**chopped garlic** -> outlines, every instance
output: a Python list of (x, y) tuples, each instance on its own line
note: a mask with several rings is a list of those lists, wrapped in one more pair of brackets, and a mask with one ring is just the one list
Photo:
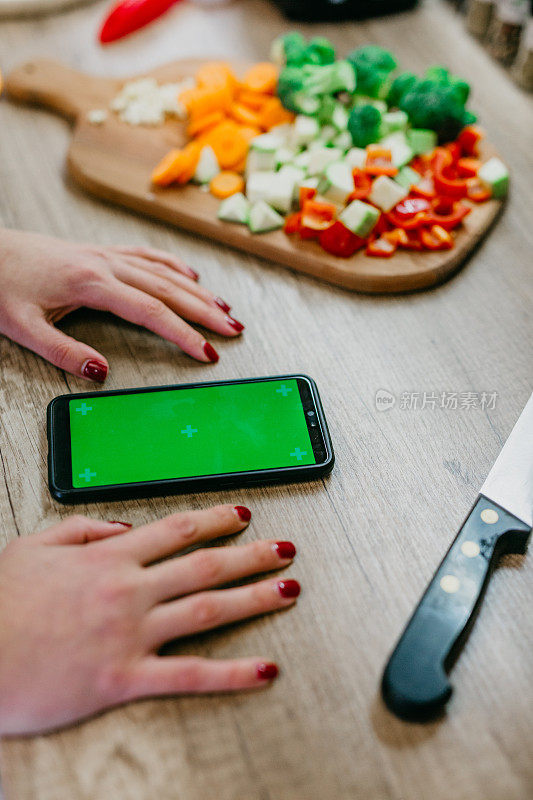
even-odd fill
[(92, 109), (87, 113), (87, 118), (90, 123), (94, 125), (100, 125), (104, 123), (107, 119), (108, 113), (105, 109)]
[(118, 113), (121, 119), (131, 125), (141, 125), (154, 126), (161, 125), (165, 120), (165, 116), (173, 116), (183, 120), (186, 116), (186, 110), (178, 100), (179, 93), (195, 85), (192, 78), (186, 79), (180, 82), (163, 84), (159, 85), (154, 78), (142, 78), (125, 84), (120, 92), (112, 101), (110, 105), (111, 109)]

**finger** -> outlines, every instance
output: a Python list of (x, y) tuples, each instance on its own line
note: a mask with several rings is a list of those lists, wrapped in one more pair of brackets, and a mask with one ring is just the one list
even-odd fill
[(141, 257), (153, 262), (165, 264), (172, 269), (187, 276), (187, 277), (197, 282), (200, 276), (194, 269), (186, 264), (184, 260), (165, 251), (153, 248), (140, 246), (117, 246), (108, 248), (118, 253)]
[(290, 542), (266, 541), (254, 541), (241, 546), (209, 548), (200, 549), (190, 554), (156, 565), (144, 571), (149, 594), (153, 604), (234, 581), (263, 572), (282, 568), (291, 563), (296, 553), (294, 545)]
[(153, 275), (157, 275), (170, 281), (177, 286), (198, 297), (210, 305), (220, 309), (226, 313), (231, 310), (231, 306), (219, 297), (214, 296), (212, 292), (182, 274), (162, 263), (131, 255), (118, 254), (122, 256), (121, 261), (144, 270)]
[(123, 547), (142, 564), (147, 564), (175, 553), (194, 544), (243, 531), (249, 523), (251, 512), (243, 506), (219, 505), (206, 510), (180, 513), (139, 528), (134, 531), (117, 546)]
[(244, 325), (226, 314), (219, 308), (214, 305), (209, 305), (202, 299), (176, 286), (172, 281), (160, 276), (153, 275), (149, 272), (130, 265), (121, 265), (116, 268), (115, 275), (124, 283), (162, 301), (169, 308), (177, 314), (191, 322), (200, 324), (225, 336), (235, 336), (242, 332)]
[(197, 593), (184, 598), (156, 605), (146, 616), (146, 629), (147, 645), (150, 649), (157, 648), (170, 640), (213, 629), (238, 621), (281, 609), (293, 604), (300, 592), (300, 587), (297, 581), (291, 580), (268, 579), (263, 581), (235, 588)]
[(29, 317), (25, 326), (17, 335), (16, 339), (19, 343), (35, 352), (59, 368), (79, 377), (99, 382), (104, 382), (108, 372), (108, 363), (104, 356), (93, 348), (67, 335), (56, 328), (37, 312)]
[(103, 289), (98, 307), (102, 310), (107, 310), (135, 324), (143, 326), (178, 346), (191, 357), (204, 362), (218, 362), (218, 355), (210, 343), (205, 340), (201, 334), (196, 331), (165, 305), (161, 300), (123, 283), (117, 279), (113, 279), (111, 284)]
[(131, 524), (117, 521), (100, 521), (79, 515), (75, 515), (34, 535), (41, 544), (53, 545), (84, 544), (118, 535), (131, 529)]
[(135, 667), (130, 679), (130, 699), (171, 694), (185, 694), (232, 691), (264, 687), (279, 674), (277, 664), (256, 658), (246, 658), (227, 660), (214, 660), (196, 657), (176, 656), (163, 657), (151, 655), (145, 658)]

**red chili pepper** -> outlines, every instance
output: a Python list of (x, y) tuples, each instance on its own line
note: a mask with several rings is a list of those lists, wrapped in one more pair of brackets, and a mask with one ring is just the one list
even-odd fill
[(294, 234), (299, 232), (301, 225), (301, 212), (296, 212), (288, 215), (285, 219), (283, 228), (284, 232), (288, 235)]
[(460, 133), (456, 141), (460, 146), (464, 154), (468, 156), (478, 156), (478, 147), (480, 142), (484, 137), (484, 131), (479, 126), (473, 125), (468, 125)]
[(379, 238), (369, 242), (365, 251), (366, 255), (376, 257), (389, 258), (394, 254), (398, 246), (396, 242), (392, 242), (388, 239), (386, 239), (384, 235)]
[(302, 208), (306, 200), (313, 199), (316, 195), (318, 191), (314, 188), (301, 186), (299, 189), (299, 204), (300, 208)]
[(429, 230), (423, 229), (420, 232), (420, 237), (423, 247), (429, 250), (445, 250), (453, 248), (454, 242), (451, 234), (439, 225), (433, 225)]
[(330, 227), (319, 234), (319, 243), (326, 252), (338, 257), (346, 258), (351, 256), (365, 244), (365, 240), (356, 235), (343, 225), (340, 221), (336, 221)]
[(108, 43), (119, 39), (143, 27), (163, 14), (178, 0), (120, 0), (111, 10), (102, 25), (99, 35), (100, 43)]
[(461, 157), (457, 162), (457, 174), (461, 177), (465, 177), (467, 178), (476, 176), (481, 165), (481, 161), (478, 159), (470, 157)]
[(431, 211), (428, 214), (428, 222), (433, 225), (437, 225), (447, 230), (450, 230), (458, 226), (467, 215), (471, 212), (471, 208), (460, 201), (453, 201), (452, 198), (438, 198), (433, 202)]
[(348, 201), (350, 202), (357, 199), (361, 200), (366, 198), (370, 193), (372, 185), (372, 179), (361, 169), (355, 168), (352, 172), (355, 188), (349, 196)]
[(385, 175), (391, 177), (398, 174), (398, 168), (392, 164), (392, 155), (390, 150), (377, 146), (368, 145), (367, 150), (367, 155), (364, 169), (368, 175), (377, 176)]

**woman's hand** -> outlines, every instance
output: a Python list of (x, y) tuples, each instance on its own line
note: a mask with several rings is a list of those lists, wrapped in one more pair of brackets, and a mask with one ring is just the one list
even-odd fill
[(109, 247), (82, 245), (36, 234), (2, 229), (0, 233), (0, 332), (45, 358), (58, 367), (78, 376), (101, 382), (107, 377), (108, 364), (104, 356), (89, 346), (75, 340), (54, 327), (54, 323), (69, 313), (83, 306), (111, 312), (133, 323), (144, 326), (179, 346), (188, 354), (202, 362), (218, 361), (218, 354), (205, 338), (183, 320), (194, 322), (225, 336), (235, 336), (243, 330), (243, 325), (228, 315), (231, 307), (195, 282), (199, 276), (178, 258), (162, 251), (139, 247)]
[(245, 529), (251, 516), (247, 507), (223, 505), (203, 511), (177, 514), (133, 531), (120, 522), (101, 522), (76, 515), (34, 536), (11, 542), (0, 556), (0, 735), (21, 735), (45, 731), (76, 721), (107, 708), (141, 697), (187, 693), (201, 693), (258, 688), (277, 676), (277, 666), (258, 657), (222, 661), (188, 656), (160, 656), (157, 651), (165, 642), (292, 605), (301, 590), (297, 581), (272, 578), (234, 588), (211, 589), (255, 574), (288, 566), (296, 551), (290, 542), (256, 541), (244, 545), (199, 549), (184, 556), (160, 561), (182, 549)]

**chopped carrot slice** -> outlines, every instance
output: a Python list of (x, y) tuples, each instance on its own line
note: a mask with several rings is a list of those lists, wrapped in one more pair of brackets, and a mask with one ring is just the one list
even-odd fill
[(198, 141), (201, 141), (202, 146), (209, 145), (214, 151), (220, 166), (223, 169), (231, 168), (236, 164), (246, 157), (248, 150), (248, 140), (241, 132), (240, 128), (233, 120), (226, 120), (206, 132)]
[(244, 77), (243, 83), (243, 87), (252, 91), (269, 94), (273, 94), (276, 88), (278, 77), (278, 70), (271, 62), (261, 62), (251, 67)]
[(210, 185), (210, 191), (216, 198), (224, 199), (236, 193), (243, 191), (244, 187), (244, 180), (242, 176), (232, 171), (222, 171), (211, 180)]
[(261, 110), (269, 99), (269, 96), (263, 93), (258, 92), (254, 92), (244, 89), (237, 94), (237, 101), (241, 104), (255, 111)]
[(237, 86), (237, 80), (230, 66), (227, 62), (209, 62), (201, 66), (195, 75), (198, 86), (203, 87), (228, 87), (234, 92)]
[(177, 149), (172, 149), (162, 159), (152, 172), (151, 179), (154, 184), (161, 186), (167, 186), (176, 180), (180, 174), (185, 160), (183, 150)]
[(272, 127), (276, 125), (293, 122), (294, 118), (294, 115), (287, 111), (282, 105), (281, 101), (276, 97), (271, 97), (261, 110), (259, 114), (259, 124), (264, 130), (268, 130)]
[(243, 174), (245, 172), (247, 159), (246, 156), (239, 161), (233, 165), (232, 166), (232, 171)]
[(216, 86), (212, 87), (200, 87), (188, 89), (181, 92), (178, 99), (186, 108), (191, 118), (204, 116), (214, 111), (227, 111), (232, 103), (233, 97), (232, 91), (226, 86)]
[(201, 151), (200, 143), (193, 141), (184, 148), (182, 152), (182, 161), (181, 170), (177, 178), (177, 182), (181, 184), (187, 183), (192, 177), (197, 167)]
[(249, 141), (254, 138), (261, 134), (261, 129), (257, 127), (253, 126), (240, 126), (240, 132), (242, 136), (244, 136), (247, 141)]
[(187, 133), (190, 138), (193, 138), (209, 129), (220, 122), (224, 119), (224, 115), (223, 111), (218, 110), (209, 113), (205, 115), (194, 118), (190, 123), (187, 129)]
[(240, 103), (235, 103), (231, 105), (229, 113), (237, 122), (247, 126), (258, 126), (259, 118), (258, 114)]

